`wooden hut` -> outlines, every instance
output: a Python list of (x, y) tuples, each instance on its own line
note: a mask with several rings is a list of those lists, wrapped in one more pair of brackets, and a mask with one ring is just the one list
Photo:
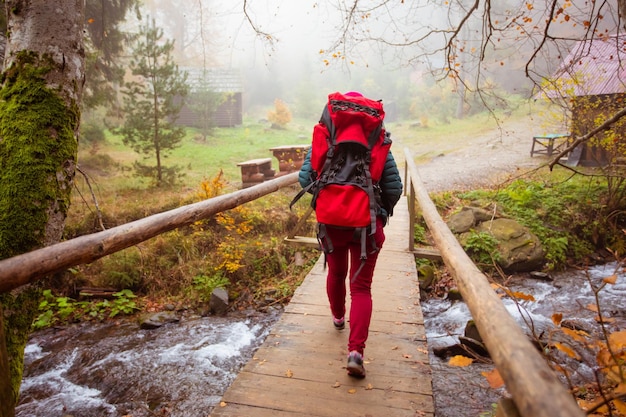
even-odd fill
[[(561, 64), (556, 79), (562, 90), (567, 92), (565, 99), (570, 100), (572, 111), (571, 133), (574, 138), (585, 135), (597, 126), (600, 120), (605, 120), (626, 105), (626, 33), (578, 42)], [(580, 149), (575, 150), (569, 158), (572, 165), (595, 166), (604, 166), (623, 156), (624, 151), (619, 149), (626, 132), (626, 121), (620, 121), (607, 131), (597, 134), (595, 138), (582, 145)]]
[(213, 69), (181, 68), (188, 73), (187, 81), (190, 88), (186, 103), (181, 110), (177, 123), (185, 126), (202, 127), (198, 112), (193, 109), (201, 100), (215, 100), (219, 103), (213, 117), (213, 125), (219, 127), (233, 127), (242, 124), (243, 114), (243, 103), (242, 99), (243, 89), (243, 83), (240, 73), (235, 70), (211, 68)]

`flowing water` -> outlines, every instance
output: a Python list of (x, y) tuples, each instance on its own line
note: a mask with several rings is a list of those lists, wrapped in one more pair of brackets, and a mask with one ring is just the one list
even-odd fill
[(141, 330), (136, 322), (126, 321), (101, 324), (89, 323), (37, 332), (27, 345), (25, 356), (25, 368), (20, 401), (16, 411), (17, 417), (51, 417), (71, 415), (75, 417), (160, 416), (200, 417), (208, 416), (240, 369), (251, 358), (280, 314), (276, 311), (272, 314), (244, 317), (214, 317), (187, 319), (152, 330)]
[[(255, 314), (248, 317), (213, 317), (188, 319), (153, 330), (141, 330), (135, 321), (98, 324), (88, 323), (53, 329), (35, 333), (26, 348), (24, 376), (20, 403), (17, 409), (17, 417), (103, 417), (132, 416), (207, 417), (244, 364), (251, 358), (281, 313), (276, 311), (272, 314)], [(522, 303), (522, 310), (508, 298), (502, 299), (508, 310), (525, 329), (531, 321), (537, 335), (553, 328), (551, 316), (556, 313), (597, 335), (599, 330), (594, 313), (585, 307), (596, 302), (588, 282), (599, 285), (604, 277), (614, 274), (619, 265), (609, 264), (592, 268), (588, 272), (574, 271), (554, 275), (554, 281), (541, 281), (516, 277), (510, 285), (512, 289), (533, 295), (536, 301)], [(491, 411), (492, 404), (505, 394), (504, 389), (492, 390), (481, 372), (493, 369), (493, 363), (476, 363), (466, 368), (452, 367), (431, 353), (436, 411), (436, 417), (477, 417)], [(470, 316), (465, 303), (446, 300), (430, 300), (423, 303), (429, 347), (446, 346), (457, 343)], [(626, 318), (624, 299), (626, 295), (626, 276), (620, 267), (617, 283), (604, 288), (599, 296), (604, 315), (616, 320), (609, 330), (623, 329)], [(590, 375), (591, 370), (585, 361), (570, 361), (567, 365), (575, 381)]]
[[(601, 338), (601, 329), (596, 320), (598, 314), (587, 307), (596, 302), (591, 286), (597, 287), (601, 285), (603, 278), (617, 274), (617, 282), (613, 285), (606, 285), (598, 294), (603, 315), (613, 322), (607, 326), (609, 331), (623, 330), (626, 323), (626, 274), (618, 264), (612, 263), (593, 267), (586, 271), (569, 271), (553, 275), (553, 281), (541, 281), (519, 276), (513, 279), (509, 286), (513, 290), (532, 295), (536, 301), (524, 301), (519, 306), (509, 298), (502, 298), (507, 310), (528, 334), (534, 328), (534, 334), (547, 336), (555, 329), (552, 319), (553, 313), (561, 313), (564, 320), (574, 322), (577, 328), (584, 329), (596, 337)], [(436, 417), (449, 417), (491, 415), (492, 406), (505, 392), (504, 388), (491, 389), (487, 381), (481, 374), (495, 368), (491, 363), (475, 363), (468, 367), (451, 367), (443, 360), (432, 354), (432, 347), (448, 346), (458, 343), (458, 336), (463, 335), (466, 322), (471, 319), (467, 306), (462, 302), (453, 302), (446, 300), (430, 300), (422, 303), (426, 323), (428, 342), (431, 349), (431, 365), (433, 369), (433, 390), (435, 397)], [(572, 360), (560, 355), (575, 384), (583, 380), (593, 380), (590, 356), (580, 361)]]

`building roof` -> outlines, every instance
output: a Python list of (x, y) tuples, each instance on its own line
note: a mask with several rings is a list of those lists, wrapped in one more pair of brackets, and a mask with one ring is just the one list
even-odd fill
[(188, 77), (187, 82), (190, 87), (192, 92), (201, 89), (204, 80), (206, 86), (215, 92), (224, 93), (243, 92), (243, 81), (240, 72), (236, 70), (217, 68), (206, 68), (208, 69), (183, 67), (180, 68), (188, 73)]
[(557, 73), (557, 77), (565, 90), (573, 89), (573, 94), (570, 90), (567, 95), (581, 96), (626, 93), (626, 34), (622, 34), (580, 41), (574, 46), (569, 54), (563, 61)]

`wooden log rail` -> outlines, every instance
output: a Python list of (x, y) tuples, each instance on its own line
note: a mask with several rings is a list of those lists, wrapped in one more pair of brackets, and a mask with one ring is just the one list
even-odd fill
[[(405, 189), (409, 191), (409, 209), (416, 199), (421, 209), (421, 213), (427, 225), (447, 267), (450, 271), (467, 305), (488, 350), (520, 415), (524, 417), (582, 417), (586, 414), (579, 408), (573, 397), (558, 379), (547, 363), (505, 308), (502, 302), (490, 286), (486, 277), (470, 259), (440, 216), (419, 176), (413, 157), (406, 147), (404, 151), (406, 162)], [(409, 235), (412, 243), (413, 232), (411, 228)], [(411, 219), (415, 217), (415, 211), (410, 212)]]
[(207, 218), (223, 211), (231, 209), (276, 191), (281, 188), (296, 183), (298, 176), (297, 172), (241, 190), (151, 216), (106, 230), (62, 242), (0, 261), (0, 293), (4, 293), (48, 275), (76, 265), (88, 263), (110, 254), (135, 245), (163, 233)]

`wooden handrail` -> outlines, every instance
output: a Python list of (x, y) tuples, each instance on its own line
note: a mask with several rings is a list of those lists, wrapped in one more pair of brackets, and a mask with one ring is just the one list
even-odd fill
[(4, 293), (48, 275), (81, 264), (88, 263), (110, 254), (135, 245), (165, 232), (182, 227), (274, 192), (281, 188), (297, 182), (299, 173), (295, 172), (245, 189), (160, 213), (100, 232), (82, 236), (0, 261), (0, 293)]
[(470, 259), (440, 216), (419, 176), (413, 157), (409, 150), (404, 148), (406, 167), (412, 194), (414, 192), (429, 230), (466, 303), (476, 324), (480, 334), (522, 417), (584, 417), (585, 413), (579, 408), (573, 397), (565, 388), (543, 358), (506, 309), (503, 303), (490, 286), (486, 277)]

